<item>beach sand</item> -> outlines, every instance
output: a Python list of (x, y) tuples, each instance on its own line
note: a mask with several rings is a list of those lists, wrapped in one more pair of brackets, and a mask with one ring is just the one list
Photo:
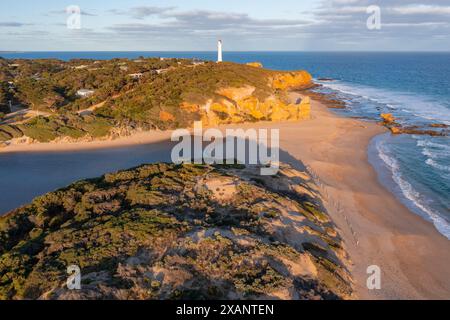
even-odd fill
[[(353, 264), (351, 271), (356, 282), (355, 287), (358, 298), (367, 299), (450, 299), (450, 241), (440, 234), (433, 225), (410, 211), (392, 194), (381, 185), (374, 169), (368, 162), (368, 146), (373, 137), (387, 130), (374, 123), (337, 116), (319, 102), (312, 101), (312, 120), (297, 125), (287, 124), (283, 126), (281, 136), (281, 148), (311, 167), (322, 183), (329, 213), (339, 228)], [(367, 269), (371, 264), (381, 267), (381, 290), (368, 290), (366, 285)]]
[(15, 144), (0, 148), (0, 153), (29, 152), (58, 152), (82, 150), (105, 149), (112, 148), (116, 148), (135, 145), (156, 143), (163, 141), (170, 140), (172, 132), (171, 130), (164, 131), (158, 130), (151, 130), (149, 131), (139, 132), (130, 136), (126, 136), (111, 140), (98, 140), (86, 142), (80, 142), (64, 143), (60, 142), (56, 143), (51, 142), (49, 143)]
[[(368, 145), (373, 137), (387, 131), (377, 124), (339, 116), (330, 111), (320, 102), (312, 100), (312, 119), (296, 122), (269, 123), (265, 122), (231, 126), (231, 127), (280, 129), (280, 145), (282, 153), (299, 160), (310, 168), (318, 176), (327, 208), (343, 239), (351, 261), (349, 268), (355, 280), (355, 298), (368, 299), (450, 299), (450, 242), (435, 229), (433, 225), (410, 211), (386, 189), (380, 183), (374, 169), (368, 162)], [(0, 152), (43, 151), (58, 151), (84, 149), (108, 148), (162, 141), (170, 139), (171, 132), (151, 131), (112, 141), (68, 144), (41, 144), (12, 146), (0, 149)], [(368, 290), (366, 286), (367, 266), (376, 265), (381, 268), (381, 290)]]

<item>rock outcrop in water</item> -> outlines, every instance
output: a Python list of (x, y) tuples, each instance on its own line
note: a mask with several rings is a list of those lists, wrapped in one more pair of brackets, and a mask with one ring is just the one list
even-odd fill
[(289, 72), (278, 74), (273, 77), (272, 86), (276, 89), (286, 90), (289, 89), (302, 89), (310, 86), (312, 82), (312, 78), (310, 74), (306, 71), (298, 71), (294, 72)]
[(388, 113), (384, 114), (381, 114), (380, 116), (383, 120), (384, 124), (388, 125), (395, 124), (396, 120), (394, 116), (392, 114)]
[(435, 123), (429, 125), (425, 127), (421, 126), (405, 126), (397, 122), (397, 119), (393, 115), (388, 113), (389, 114), (381, 114), (380, 116), (383, 120), (382, 124), (390, 130), (392, 134), (412, 134), (419, 135), (442, 136), (447, 136), (449, 132), (448, 130), (448, 126), (444, 124)]
[[(345, 266), (346, 256), (341, 239), (322, 205), (318, 189), (308, 174), (283, 164), (277, 176), (260, 176), (258, 168), (230, 165), (218, 166), (154, 164), (106, 175), (100, 178), (77, 182), (67, 187), (37, 198), (31, 203), (0, 218), (0, 298), (5, 299), (244, 299), (267, 298), (294, 299), (337, 299), (350, 297), (352, 291), (350, 278)], [(81, 269), (81, 290), (67, 290), (67, 266), (76, 265)]]

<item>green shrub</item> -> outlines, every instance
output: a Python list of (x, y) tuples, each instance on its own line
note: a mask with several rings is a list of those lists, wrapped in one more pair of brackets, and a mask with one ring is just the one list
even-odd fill
[(8, 125), (0, 125), (0, 132), (4, 132), (10, 135), (14, 138), (19, 138), (23, 136), (23, 134), (16, 126)]
[(72, 138), (77, 139), (84, 137), (86, 134), (87, 133), (79, 129), (71, 127), (69, 127), (63, 126), (65, 127), (58, 128), (58, 135), (63, 136), (67, 136)]
[(7, 141), (11, 139), (12, 139), (12, 135), (9, 134), (9, 133), (2, 131), (0, 131), (0, 141)]
[(84, 123), (82, 123), (82, 128), (85, 132), (89, 133), (92, 137), (97, 138), (103, 137), (108, 135), (109, 134), (112, 127), (112, 123), (106, 119), (104, 118), (98, 117), (92, 118), (94, 117), (86, 117)]

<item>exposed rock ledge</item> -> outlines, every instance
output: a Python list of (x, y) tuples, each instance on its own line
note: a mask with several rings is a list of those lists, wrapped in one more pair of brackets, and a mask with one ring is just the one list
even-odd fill
[(444, 124), (436, 123), (431, 124), (427, 127), (419, 126), (405, 126), (397, 122), (397, 120), (392, 114), (386, 113), (388, 114), (381, 114), (380, 116), (382, 120), (382, 124), (388, 128), (393, 134), (412, 134), (419, 135), (442, 136), (446, 136), (449, 134), (448, 125)]

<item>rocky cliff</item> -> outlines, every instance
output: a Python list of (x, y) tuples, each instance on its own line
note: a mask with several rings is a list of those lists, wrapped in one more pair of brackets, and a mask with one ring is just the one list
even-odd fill
[(311, 109), (309, 97), (295, 103), (290, 103), (284, 93), (273, 94), (263, 99), (259, 99), (254, 95), (255, 87), (249, 86), (238, 88), (222, 88), (217, 91), (217, 96), (213, 99), (208, 100), (207, 103), (202, 105), (183, 102), (180, 107), (188, 112), (195, 112), (200, 114), (201, 120), (205, 126), (214, 126), (222, 124), (262, 121), (283, 121), (288, 120), (293, 121), (309, 119)]
[[(308, 99), (294, 103), (290, 102), (287, 94), (289, 90), (305, 88), (312, 86), (312, 77), (305, 71), (287, 72), (264, 69), (255, 64), (247, 65), (228, 63), (213, 63), (191, 64), (187, 61), (172, 61), (170, 67), (160, 72), (153, 72), (157, 65), (155, 61), (149, 59), (142, 62), (143, 73), (141, 78), (131, 83), (127, 82), (117, 84), (114, 90), (108, 87), (103, 88), (105, 74), (101, 74), (103, 80), (95, 82), (99, 94), (69, 102), (51, 112), (37, 116), (27, 120), (10, 118), (5, 122), (0, 124), (0, 145), (23, 141), (30, 142), (84, 141), (116, 138), (119, 134), (154, 129), (162, 130), (189, 127), (196, 121), (203, 120), (205, 126), (263, 120), (270, 121), (299, 120), (309, 118), (310, 105)], [(34, 86), (44, 85), (61, 78), (53, 86), (64, 86), (67, 77), (81, 77), (80, 81), (87, 81), (95, 76), (96, 70), (86, 74), (80, 71), (57, 69), (46, 82), (42, 81), (33, 82)], [(112, 61), (103, 63), (113, 70), (119, 67), (118, 62)], [(120, 67), (124, 66), (127, 62), (120, 62)], [(115, 78), (110, 76), (111, 83)], [(86, 108), (79, 111), (80, 106)]]

